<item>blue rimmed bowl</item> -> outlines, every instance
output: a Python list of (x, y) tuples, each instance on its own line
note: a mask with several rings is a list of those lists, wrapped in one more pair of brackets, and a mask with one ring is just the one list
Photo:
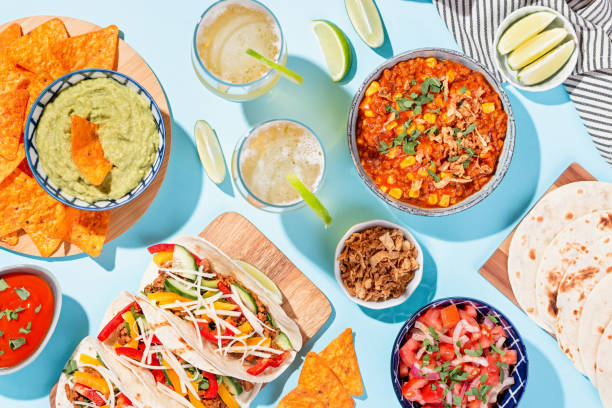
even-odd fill
[(501, 395), (494, 407), (499, 408), (513, 408), (517, 407), (526, 387), (528, 375), (528, 357), (523, 341), (512, 323), (499, 311), (487, 303), (471, 298), (450, 297), (437, 300), (422, 307), (410, 317), (402, 327), (396, 338), (392, 349), (390, 370), (393, 387), (396, 395), (401, 405), (407, 408), (422, 408), (421, 404), (405, 399), (402, 394), (402, 384), (399, 374), (399, 367), (400, 359), (399, 350), (405, 342), (417, 319), (426, 313), (431, 307), (444, 307), (454, 304), (458, 306), (471, 305), (477, 310), (479, 318), (483, 318), (489, 315), (495, 316), (504, 329), (507, 335), (506, 346), (517, 352), (517, 363), (513, 368), (511, 374), (514, 379), (514, 384)]
[[(100, 69), (84, 69), (67, 74), (57, 79), (45, 88), (33, 104), (26, 121), (24, 141), (27, 161), (34, 177), (44, 190), (57, 200), (69, 206), (83, 210), (98, 211), (115, 209), (132, 201), (149, 187), (159, 172), (163, 160), (166, 144), (166, 132), (161, 113), (155, 101), (142, 85), (124, 74), (110, 70)], [(46, 105), (53, 101), (62, 91), (82, 81), (97, 78), (109, 78), (135, 91), (147, 101), (158, 132), (159, 140), (155, 158), (149, 170), (143, 179), (130, 191), (119, 199), (101, 200), (89, 202), (69, 194), (58, 186), (48, 177), (41, 164), (35, 142), (36, 130)]]

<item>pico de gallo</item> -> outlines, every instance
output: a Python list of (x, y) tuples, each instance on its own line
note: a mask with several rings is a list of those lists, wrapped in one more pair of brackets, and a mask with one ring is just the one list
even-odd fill
[(453, 304), (446, 307), (432, 307), (419, 317), (400, 350), (399, 376), (402, 382), (402, 394), (407, 400), (419, 403), (425, 408), (443, 407), (476, 408), (490, 408), (496, 405), (499, 396), (515, 382), (511, 374), (513, 368), (517, 363), (517, 351), (507, 347), (507, 335), (496, 317), (492, 315), (481, 316), (471, 304), (460, 307)]
[(98, 335), (98, 340), (111, 344), (117, 357), (130, 364), (149, 370), (155, 380), (158, 391), (175, 400), (179, 400), (186, 408), (203, 408), (207, 407), (224, 408), (239, 408), (240, 404), (235, 398), (244, 392), (248, 392), (254, 388), (254, 384), (227, 376), (216, 375), (200, 369), (187, 362), (163, 345), (150, 328), (137, 302), (133, 302), (117, 313), (102, 329)]
[(148, 248), (158, 269), (158, 275), (153, 282), (144, 288), (144, 294), (159, 307), (172, 313), (193, 325), (201, 343), (207, 342), (215, 346), (218, 354), (241, 360), (247, 374), (254, 376), (262, 374), (269, 368), (279, 367), (290, 354), (293, 348), (289, 338), (276, 324), (266, 307), (259, 297), (234, 277), (216, 273), (210, 260), (205, 258), (201, 259), (181, 245), (175, 244), (159, 244)]

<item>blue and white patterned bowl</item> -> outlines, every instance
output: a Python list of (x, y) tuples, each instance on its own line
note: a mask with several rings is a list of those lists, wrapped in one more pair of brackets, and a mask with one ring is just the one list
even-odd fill
[[(36, 180), (46, 192), (59, 201), (69, 206), (80, 209), (93, 211), (110, 210), (126, 204), (141, 194), (152, 182), (160, 170), (165, 151), (166, 137), (164, 123), (159, 108), (150, 94), (138, 83), (122, 73), (103, 69), (85, 69), (70, 73), (55, 80), (41, 93), (31, 108), (27, 118), (24, 141), (26, 157), (30, 168)], [(148, 102), (159, 136), (159, 141), (155, 159), (149, 171), (136, 187), (119, 199), (90, 202), (85, 201), (67, 193), (53, 183), (46, 174), (40, 162), (38, 153), (35, 143), (35, 137), (36, 129), (45, 107), (49, 103), (62, 91), (82, 81), (97, 78), (109, 78), (132, 89), (145, 98)]]
[(511, 372), (515, 383), (501, 395), (495, 407), (500, 408), (513, 408), (517, 407), (526, 387), (528, 374), (528, 358), (524, 344), (520, 336), (512, 324), (503, 314), (493, 307), (479, 300), (468, 298), (451, 297), (437, 300), (422, 307), (410, 317), (402, 327), (393, 345), (391, 357), (391, 377), (395, 393), (401, 405), (407, 408), (422, 408), (421, 404), (405, 399), (402, 394), (399, 373), (399, 365), (400, 361), (399, 350), (404, 343), (407, 336), (418, 318), (425, 314), (427, 310), (433, 307), (444, 307), (454, 304), (458, 306), (469, 305), (475, 307), (480, 317), (491, 315), (495, 316), (503, 327), (508, 337), (509, 348), (517, 351), (517, 363)]

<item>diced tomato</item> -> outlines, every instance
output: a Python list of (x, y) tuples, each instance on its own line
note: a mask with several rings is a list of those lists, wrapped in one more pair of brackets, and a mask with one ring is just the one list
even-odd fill
[(473, 332), (475, 333), (470, 333), (470, 339), (472, 342), (476, 342), (482, 337), (482, 333), (480, 332)]
[(410, 371), (410, 369), (408, 365), (407, 365), (402, 361), (400, 361), (399, 366), (399, 373), (401, 377), (406, 377), (409, 375)]
[(441, 312), (439, 308), (431, 308), (422, 316), (418, 320), (420, 321), (428, 327), (433, 326), (437, 332), (442, 333), (443, 331), (442, 329)]
[(424, 379), (414, 378), (405, 383), (402, 387), (402, 395), (407, 399), (411, 401), (415, 401), (425, 405), (420, 389), (427, 385), (428, 381)]
[(469, 401), (467, 404), (467, 408), (480, 408), (481, 406), (481, 404), (479, 400), (472, 400), (474, 401)]
[(501, 326), (496, 326), (491, 329), (491, 335), (494, 340), (496, 340), (500, 337), (505, 337), (505, 333), (503, 327)]
[(473, 317), (465, 311), (460, 309), (459, 308), (459, 312), (461, 319), (466, 321), (470, 326), (475, 327), (480, 327), (475, 317)]
[(509, 350), (505, 350), (504, 356), (500, 356), (500, 361), (503, 363), (510, 364), (508, 365), (513, 365), (517, 364), (517, 354), (516, 350), (508, 349)]
[(420, 343), (412, 338), (411, 338), (400, 348), (399, 353), (401, 359), (408, 367), (412, 367), (412, 366), (416, 361), (416, 350), (420, 347)]
[(116, 407), (119, 408), (127, 408), (132, 406), (132, 404), (130, 400), (122, 393), (118, 394), (116, 402)]
[(453, 346), (447, 343), (441, 343), (439, 346), (440, 356), (443, 361), (452, 361), (455, 357), (455, 351)]
[(488, 378), (487, 379), (486, 384), (493, 386), (499, 384), (499, 380), (500, 370), (496, 363), (498, 358), (496, 358), (497, 354), (494, 355), (496, 356), (492, 355), (487, 356), (488, 363), (488, 367), (483, 367), (483, 374), (487, 374)]
[(460, 320), (459, 312), (456, 306), (453, 304), (447, 307), (446, 307), (441, 310), (441, 319), (444, 330), (449, 330), (455, 327)]
[(429, 382), (421, 391), (421, 395), (425, 403), (436, 404), (442, 402), (443, 390), (441, 387), (433, 382)]
[(466, 364), (467, 365), (463, 365), (462, 369), (466, 372), (468, 373), (468, 380), (472, 380), (477, 377), (480, 373), (480, 369), (474, 365)]
[(466, 305), (465, 308), (465, 312), (471, 317), (475, 319), (476, 317), (477, 319), (477, 312), (476, 308), (471, 305)]
[(483, 336), (479, 339), (480, 344), (483, 349), (489, 349), (492, 343), (491, 339), (489, 337)]

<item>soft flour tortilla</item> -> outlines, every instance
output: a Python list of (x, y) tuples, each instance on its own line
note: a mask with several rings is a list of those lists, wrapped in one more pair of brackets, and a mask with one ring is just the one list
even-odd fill
[(584, 370), (584, 372), (589, 378), (593, 384), (597, 386), (597, 377), (595, 372), (597, 355), (597, 348), (606, 328), (612, 320), (612, 274), (609, 274), (597, 284), (588, 297), (584, 305), (580, 319), (579, 327), (578, 342), (580, 350), (580, 355)]
[(517, 227), (510, 244), (508, 259), (508, 276), (514, 294), (521, 308), (537, 322), (539, 321), (536, 311), (536, 297), (535, 286), (537, 270), (545, 249), (561, 229), (570, 221), (593, 211), (612, 209), (612, 184), (592, 181), (585, 181), (567, 184), (556, 189), (547, 194), (534, 206)]
[(596, 371), (597, 385), (601, 401), (604, 408), (612, 408), (612, 322), (610, 322), (601, 338), (598, 348), (597, 355), (597, 364)]
[[(136, 301), (141, 308), (149, 326), (165, 347), (173, 353), (197, 368), (214, 374), (233, 376), (221, 367), (217, 368), (211, 364), (198, 353), (190, 344), (197, 344), (197, 338), (195, 342), (190, 338), (183, 338), (161, 312), (147, 300), (141, 296), (137, 296), (124, 291), (116, 298), (107, 311), (103, 319), (102, 327), (116, 315), (121, 310), (131, 303)], [(254, 384), (254, 388), (249, 391), (245, 391), (235, 398), (242, 408), (247, 408), (261, 389), (261, 384)], [(105, 343), (107, 347), (107, 352), (112, 353), (114, 358), (136, 370), (141, 370), (140, 368), (124, 360), (115, 356), (112, 350), (113, 339), (109, 338)], [(149, 379), (153, 379), (152, 389), (156, 389), (157, 386), (151, 374), (147, 370), (143, 370), (144, 374), (137, 374), (140, 376), (144, 376)], [(182, 407), (182, 405), (160, 393), (160, 397), (168, 399), (173, 405), (172, 406)], [(170, 405), (162, 405), (165, 407)]]
[[(291, 364), (302, 345), (302, 337), (298, 326), (273, 299), (268, 296), (266, 290), (259, 283), (221, 251), (212, 244), (198, 237), (184, 236), (171, 241), (183, 246), (202, 259), (206, 258), (211, 262), (212, 268), (217, 274), (235, 277), (245, 287), (254, 293), (265, 306), (276, 324), (289, 338), (294, 349), (278, 368), (270, 368), (266, 372), (256, 376), (248, 374), (240, 360), (229, 356), (221, 356), (214, 345), (207, 341), (200, 343), (194, 325), (165, 310), (156, 307), (160, 312), (162, 319), (171, 322), (178, 333), (189, 345), (194, 347), (199, 353), (215, 367), (223, 370), (230, 376), (251, 382), (270, 382), (276, 378)], [(155, 263), (151, 262), (143, 277), (139, 290), (143, 290), (147, 285), (152, 283), (158, 275), (158, 267)]]
[[(114, 357), (108, 354), (104, 349), (99, 341), (90, 337), (85, 337), (77, 347), (69, 360), (79, 360), (79, 356), (83, 353), (95, 358), (98, 354), (110, 373), (110, 377), (114, 386), (120, 390), (132, 403), (134, 407), (141, 408), (149, 408), (161, 406), (155, 395), (149, 392), (148, 384), (143, 383), (134, 375), (132, 371), (116, 361)], [(73, 404), (69, 401), (65, 391), (66, 385), (72, 388), (72, 384), (68, 375), (62, 373), (57, 384), (56, 402), (55, 408), (73, 408)]]
[(568, 268), (576, 263), (579, 258), (589, 253), (595, 243), (612, 233), (612, 212), (604, 211), (599, 211), (588, 214), (569, 223), (558, 233), (546, 249), (542, 257), (536, 276), (536, 302), (537, 313), (546, 330), (552, 333), (556, 333), (556, 323), (558, 311), (557, 306), (557, 299), (559, 286)]
[(612, 236), (606, 236), (592, 246), (588, 253), (580, 256), (574, 265), (569, 266), (559, 286), (556, 303), (558, 312), (556, 325), (557, 340), (561, 349), (572, 361), (579, 371), (586, 374), (580, 354), (579, 331), (579, 325), (585, 302), (598, 283), (612, 271)]

